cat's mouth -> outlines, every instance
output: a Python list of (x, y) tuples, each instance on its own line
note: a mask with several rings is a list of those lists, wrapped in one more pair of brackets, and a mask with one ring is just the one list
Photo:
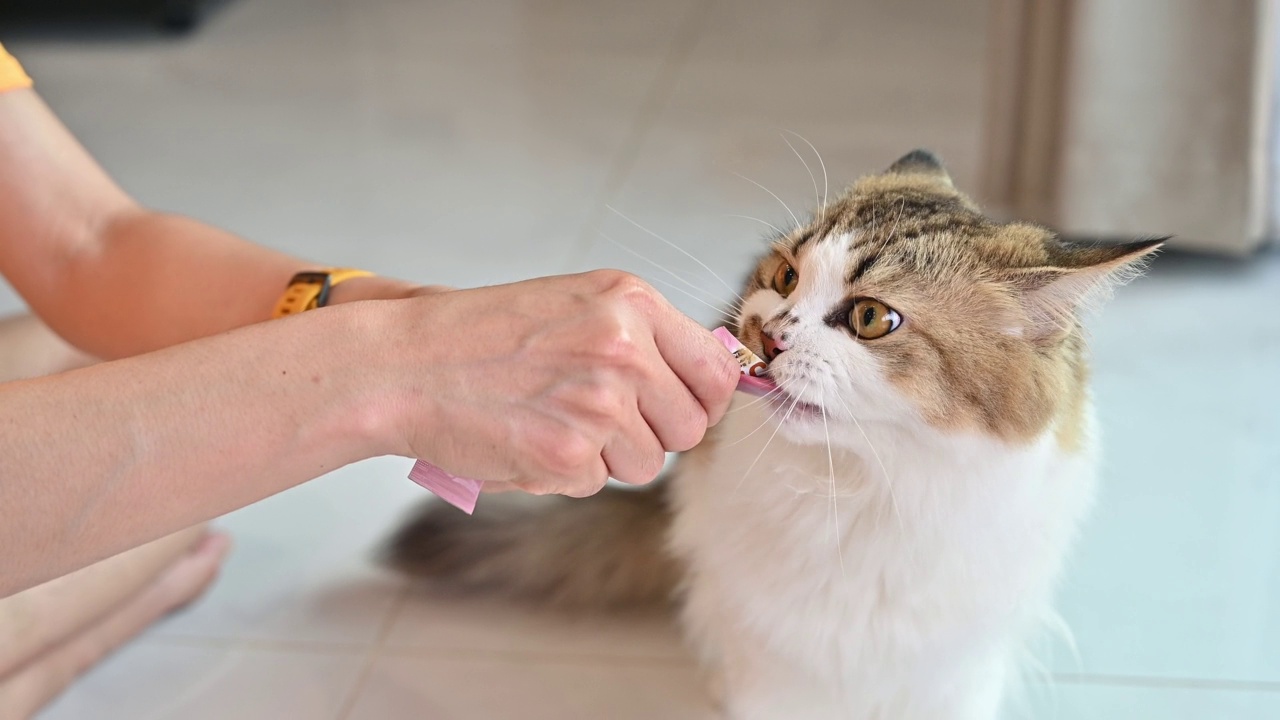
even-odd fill
[(775, 409), (775, 413), (779, 418), (779, 422), (788, 422), (800, 420), (811, 420), (823, 417), (823, 409), (818, 405), (804, 400), (780, 388), (776, 393), (770, 396), (770, 401)]

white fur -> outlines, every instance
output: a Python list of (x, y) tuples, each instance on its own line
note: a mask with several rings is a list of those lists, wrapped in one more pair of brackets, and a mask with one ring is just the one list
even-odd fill
[[(800, 321), (789, 329), (790, 347), (771, 367), (775, 377), (790, 394), (826, 407), (826, 419), (812, 414), (783, 421), (771, 403), (742, 398), (711, 440), (681, 458), (674, 479), (676, 517), (670, 541), (688, 567), (683, 619), (687, 634), (706, 666), (716, 673), (732, 720), (989, 720), (997, 716), (1025, 637), (1050, 611), (1050, 597), (1066, 551), (1094, 493), (1092, 450), (1067, 455), (1055, 442), (1052, 428), (1034, 443), (1014, 447), (986, 437), (950, 435), (927, 426), (881, 374), (872, 355), (856, 341), (820, 321), (840, 299), (851, 237), (813, 243), (801, 265), (799, 287), (787, 301), (767, 290), (748, 298), (743, 312), (769, 318), (791, 306)], [(776, 433), (758, 457), (754, 448)], [(755, 430), (759, 440), (737, 443)]]

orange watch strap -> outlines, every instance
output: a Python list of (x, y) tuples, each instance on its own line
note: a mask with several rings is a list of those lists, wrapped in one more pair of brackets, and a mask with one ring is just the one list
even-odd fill
[(374, 276), (371, 272), (348, 268), (334, 268), (325, 270), (301, 272), (294, 276), (278, 302), (273, 313), (273, 318), (278, 318), (307, 311), (327, 304), (329, 293), (331, 289), (341, 283), (354, 278)]

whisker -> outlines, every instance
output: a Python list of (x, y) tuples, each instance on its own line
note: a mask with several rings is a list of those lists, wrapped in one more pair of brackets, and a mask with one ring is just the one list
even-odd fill
[[(682, 288), (674, 284), (657, 277), (647, 277), (646, 280), (650, 282), (660, 284), (672, 290), (682, 293), (695, 301), (700, 303), (714, 311), (719, 315), (725, 315), (723, 308), (719, 307), (696, 296)], [(731, 317), (725, 316), (722, 320), (737, 328), (738, 322)]]
[(891, 239), (894, 236), (902, 218), (905, 210), (905, 205), (906, 197), (904, 196), (901, 200), (898, 214), (893, 227), (885, 240)]
[(844, 407), (871, 451), (882, 473), (886, 487), (889, 493), (891, 502), (900, 530), (905, 530), (905, 525), (894, 493), (893, 484), (886, 467), (877, 450), (855, 415), (841, 395), (836, 394), (836, 398)]
[(797, 228), (801, 227), (802, 223), (798, 219), (796, 215), (778, 195), (761, 184), (737, 172), (733, 172), (733, 174), (755, 185), (770, 195), (781, 204), (791, 217)]
[(735, 487), (732, 494), (736, 494), (743, 483), (757, 464), (769, 446), (776, 437), (782, 426), (791, 415), (800, 402), (800, 397), (809, 385), (806, 385), (804, 389), (794, 397), (792, 403), (781, 421), (779, 421), (773, 433), (761, 449), (744, 474)]
[(801, 162), (807, 172), (810, 176), (815, 194), (815, 199), (821, 218), (825, 218), (825, 209), (821, 198), (818, 193), (816, 178), (807, 162), (786, 137), (784, 133), (780, 133), (783, 140)]
[(779, 405), (768, 418), (750, 432), (738, 439), (724, 446), (725, 447), (733, 447), (743, 442), (753, 436), (758, 432), (769, 424), (777, 415), (780, 412), (784, 409), (782, 405)]
[(726, 415), (734, 413), (753, 407), (766, 401), (772, 396), (780, 392), (780, 388), (774, 388), (776, 389), (770, 390), (763, 395), (742, 406), (729, 410)]
[(780, 236), (785, 236), (787, 233), (771, 223), (756, 217), (739, 214), (725, 214), (725, 217), (739, 218), (754, 221), (770, 228)]
[(836, 486), (833, 456), (826, 411), (824, 402), (820, 404), (823, 421), (824, 435), (826, 440), (829, 465), (830, 488), (833, 525), (837, 552), (842, 573), (842, 577), (846, 577), (844, 563), (838, 511), (838, 500), (836, 496)]
[(824, 178), (822, 206), (824, 212), (827, 205), (829, 197), (828, 192), (829, 187), (827, 170), (821, 154), (813, 144), (803, 136), (793, 131), (787, 130), (783, 132), (789, 133), (796, 137), (806, 144), (815, 154), (820, 163)]
[(637, 228), (676, 250), (695, 262), (709, 273), (736, 297), (741, 300), (743, 299), (731, 286), (703, 261), (679, 246), (636, 222), (619, 211), (611, 205), (606, 205), (606, 208)]
[(698, 292), (705, 293), (715, 301), (720, 303), (720, 299), (709, 293), (704, 289), (698, 286), (674, 271), (647, 257), (630, 247), (620, 242), (615, 240), (603, 232), (600, 232), (601, 237), (623, 250), (658, 269), (667, 273), (680, 282)]

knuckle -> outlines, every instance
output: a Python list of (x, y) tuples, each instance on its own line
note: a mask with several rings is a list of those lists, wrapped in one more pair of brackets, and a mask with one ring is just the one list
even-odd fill
[(513, 483), (523, 492), (538, 496), (552, 493), (552, 486), (549, 482), (542, 480), (530, 478), (525, 478)]
[(635, 275), (620, 271), (602, 271), (609, 273), (600, 279), (604, 285), (606, 293), (622, 303), (636, 309), (649, 309), (655, 306), (660, 296), (652, 286), (641, 278)]
[(665, 464), (666, 456), (664, 452), (660, 451), (649, 453), (645, 459), (642, 470), (641, 484), (646, 484), (653, 481), (661, 474)]
[(661, 473), (665, 465), (666, 455), (659, 446), (655, 445), (653, 449), (641, 452), (627, 460), (622, 466), (615, 469), (614, 476), (617, 480), (632, 485), (645, 485), (655, 480)]
[(674, 452), (683, 452), (694, 448), (702, 441), (706, 433), (708, 418), (705, 412), (699, 408), (690, 414), (690, 417), (673, 428), (669, 438), (670, 446), (665, 449)]
[(593, 270), (593, 276), (608, 291), (625, 293), (648, 287), (646, 283), (636, 275), (625, 271), (612, 269)]
[(608, 369), (631, 368), (643, 362), (644, 353), (634, 323), (628, 321), (626, 315), (610, 307), (598, 305), (592, 308), (592, 316), (584, 330), (576, 339), (575, 352), (591, 369)]
[(574, 498), (584, 498), (592, 496), (596, 494), (602, 490), (607, 482), (607, 478), (597, 480), (593, 479), (578, 483), (560, 493)]
[(592, 271), (591, 275), (599, 293), (612, 300), (626, 303), (636, 301), (643, 301), (657, 292), (646, 282), (634, 274), (619, 270), (607, 269)]
[(619, 417), (625, 408), (626, 402), (624, 395), (619, 390), (614, 383), (600, 381), (589, 384), (581, 390), (578, 402), (581, 410), (592, 420), (609, 422)]
[(579, 433), (567, 431), (553, 433), (540, 445), (536, 463), (548, 474), (561, 478), (579, 474), (584, 464), (590, 462), (595, 454), (593, 445)]
[(631, 276), (631, 274), (621, 270), (613, 269), (597, 269), (586, 272), (586, 277), (593, 281), (597, 286), (605, 289), (609, 289), (614, 287), (626, 278)]
[(604, 332), (598, 333), (594, 339), (594, 355), (610, 366), (619, 367), (631, 366), (637, 362), (640, 354), (638, 345), (632, 333), (620, 323), (614, 323)]

